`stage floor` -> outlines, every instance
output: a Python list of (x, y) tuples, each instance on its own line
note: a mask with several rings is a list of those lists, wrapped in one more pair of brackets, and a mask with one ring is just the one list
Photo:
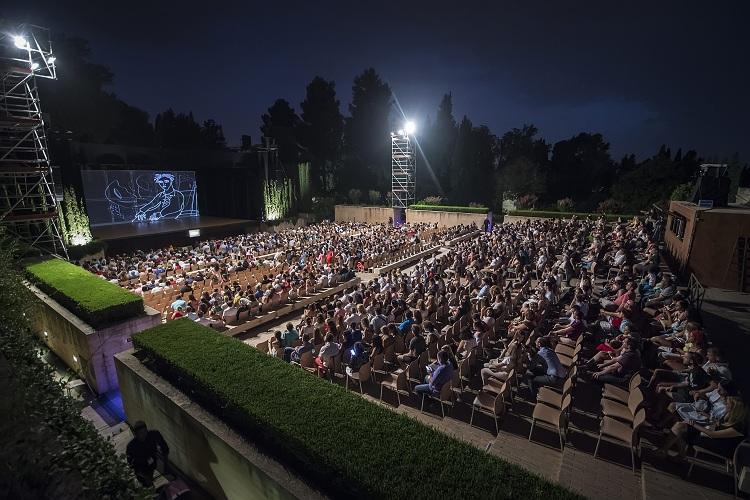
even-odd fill
[(204, 229), (231, 226), (250, 225), (253, 221), (249, 220), (206, 216), (200, 216), (180, 219), (152, 222), (129, 223), (91, 227), (92, 234), (95, 238), (108, 241), (143, 237), (182, 232), (186, 233), (191, 229)]

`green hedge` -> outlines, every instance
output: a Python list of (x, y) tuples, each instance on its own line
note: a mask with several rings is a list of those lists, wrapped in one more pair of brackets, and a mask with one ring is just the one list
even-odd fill
[(485, 214), (489, 212), (488, 208), (484, 207), (459, 206), (437, 205), (420, 204), (409, 205), (409, 209), (416, 210), (423, 210), (440, 211), (455, 212), (474, 213)]
[[(586, 218), (591, 217), (598, 218), (603, 214), (597, 213), (568, 212), (537, 210), (515, 210), (506, 212), (505, 215), (512, 216), (530, 217), (551, 218), (568, 218), (574, 215), (579, 218)], [(619, 218), (626, 220), (632, 219), (636, 215), (612, 214), (604, 214), (607, 221), (615, 221)]]
[(67, 246), (69, 260), (76, 261), (84, 257), (95, 254), (100, 251), (106, 250), (107, 246), (106, 242), (102, 240), (94, 240), (86, 244), (75, 246)]
[(96, 328), (143, 314), (143, 302), (142, 298), (75, 265), (60, 259), (51, 259), (26, 265), (26, 274), (32, 283), (80, 318)]
[(181, 319), (135, 334), (134, 343), (144, 356), (145, 363), (236, 429), (322, 490), (337, 498), (465, 498), (576, 498), (572, 493), (539, 477), (426, 426), (415, 420), (370, 402), (359, 396), (233, 339), (190, 321)]
[(109, 442), (100, 436), (92, 424), (81, 416), (81, 403), (65, 395), (64, 389), (65, 381), (55, 376), (53, 367), (42, 360), (39, 354), (40, 345), (29, 329), (28, 319), (34, 313), (33, 296), (22, 284), (22, 276), (14, 250), (6, 238), (0, 236), (0, 288), (14, 292), (0, 294), (0, 416), (0, 497), (18, 499), (91, 499), (130, 500), (136, 498), (150, 499), (154, 494), (139, 487), (131, 470)]

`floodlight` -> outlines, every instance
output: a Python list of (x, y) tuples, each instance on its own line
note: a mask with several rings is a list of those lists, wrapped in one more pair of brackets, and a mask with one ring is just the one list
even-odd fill
[(13, 38), (14, 43), (16, 47), (20, 49), (24, 49), (28, 48), (28, 43), (24, 37), (19, 35), (15, 35)]
[(46, 64), (53, 64), (55, 62), (56, 58), (53, 56), (49, 57), (46, 62), (48, 63)]
[(39, 68), (39, 63), (35, 62), (32, 62), (30, 68), (31, 66), (31, 70), (35, 70)]
[(405, 131), (407, 135), (412, 135), (414, 134), (416, 130), (416, 126), (414, 122), (412, 121), (407, 121), (404, 125), (404, 131)]
[(399, 129), (397, 132), (397, 134), (401, 136), (405, 135), (403, 129)]

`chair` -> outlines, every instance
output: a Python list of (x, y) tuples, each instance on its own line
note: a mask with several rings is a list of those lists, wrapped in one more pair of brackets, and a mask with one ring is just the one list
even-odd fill
[(429, 362), (433, 362), (437, 361), (437, 354), (439, 349), (438, 342), (433, 342), (428, 345), (427, 351), (428, 359)]
[(496, 394), (501, 397), (503, 402), (508, 404), (513, 408), (513, 401), (512, 384), (509, 377), (505, 381), (501, 381), (498, 379), (490, 379), (482, 388), (480, 392), (491, 393)]
[(470, 381), (471, 372), (470, 368), (470, 364), (472, 360), (471, 356), (459, 361), (458, 369), (459, 375), (459, 381), (462, 393), (465, 387), (464, 382), (466, 382), (467, 386)]
[(536, 404), (533, 411), (531, 428), (528, 439), (530, 442), (536, 422), (542, 422), (554, 426), (557, 430), (560, 441), (561, 451), (564, 449), (564, 444), (566, 440), (567, 426), (567, 412), (571, 403), (571, 395), (569, 394), (564, 397), (560, 408), (554, 408), (545, 404)]
[(385, 378), (380, 383), (381, 390), (380, 393), (380, 401), (382, 402), (384, 388), (388, 388), (392, 390), (396, 393), (399, 406), (401, 404), (400, 395), (410, 396), (409, 384), (407, 378), (406, 371), (400, 371), (398, 374), (386, 373)]
[(633, 422), (636, 414), (641, 405), (643, 404), (644, 400), (643, 392), (638, 387), (629, 394), (627, 405), (610, 399), (601, 399), (602, 412), (604, 416), (617, 419), (629, 423)]
[(371, 360), (372, 365), (371, 369), (373, 378), (377, 383), (376, 373), (384, 376), (388, 375), (388, 371), (385, 368), (384, 354), (378, 354), (380, 355), (373, 356)]
[(316, 365), (312, 351), (307, 351), (302, 354), (300, 358), (299, 365), (305, 370), (316, 375), (318, 371), (318, 366)]
[(558, 392), (553, 388), (546, 386), (539, 389), (537, 396), (537, 402), (546, 404), (554, 408), (561, 408), (564, 398), (572, 392), (573, 386), (573, 379), (569, 376), (565, 381), (562, 387), (562, 392)]
[(640, 386), (643, 380), (640, 374), (636, 373), (631, 378), (629, 382), (629, 389), (624, 389), (613, 384), (605, 384), (602, 393), (602, 398), (614, 400), (623, 403), (627, 403), (631, 391)]
[(443, 419), (445, 416), (445, 412), (444, 405), (446, 404), (452, 407), (453, 405), (452, 396), (453, 394), (450, 382), (445, 382), (441, 388), (440, 393), (436, 396), (432, 394), (423, 393), (420, 411), (424, 412), (425, 397), (435, 400), (439, 401), (441, 406), (441, 412)]
[(635, 456), (636, 450), (639, 454), (639, 430), (645, 419), (645, 409), (640, 409), (634, 417), (631, 425), (605, 416), (602, 420), (600, 426), (600, 431), (596, 447), (594, 451), (594, 458), (596, 458), (602, 437), (605, 437), (617, 443), (623, 443), (630, 446), (632, 467), (635, 474)]
[(734, 484), (734, 496), (738, 497), (738, 482), (739, 478), (737, 473), (736, 466), (740, 449), (750, 445), (746, 442), (740, 442), (735, 449), (731, 457), (730, 458), (699, 446), (693, 446), (694, 453), (693, 457), (689, 457), (690, 466), (687, 473), (688, 478), (692, 472), (693, 468), (696, 464), (701, 465), (707, 465), (708, 462), (699, 459), (697, 455), (702, 454), (723, 460), (726, 473), (732, 475)]
[(422, 384), (423, 380), (420, 369), (419, 364), (419, 360), (417, 359), (408, 364), (406, 370), (403, 370), (406, 372), (407, 380), (410, 384)]
[(472, 405), (472, 411), (470, 421), (470, 426), (473, 426), (473, 422), (475, 411), (478, 411), (494, 418), (496, 431), (496, 434), (499, 434), (499, 420), (505, 412), (505, 407), (502, 394), (495, 394), (483, 391), (481, 391), (475, 398)]
[(555, 352), (559, 355), (565, 355), (563, 356), (573, 357), (575, 350), (578, 346), (582, 344), (583, 340), (583, 335), (579, 335), (578, 339), (576, 341), (575, 346), (570, 346), (562, 343), (558, 343), (555, 348)]

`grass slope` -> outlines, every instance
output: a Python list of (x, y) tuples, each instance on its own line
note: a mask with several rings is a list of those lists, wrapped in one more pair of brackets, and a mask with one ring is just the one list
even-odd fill
[(339, 498), (494, 498), (577, 498), (574, 494), (524, 470), (430, 428), (413, 419), (367, 401), (359, 396), (275, 358), (266, 355), (243, 343), (186, 320), (177, 320), (134, 335), (134, 344), (148, 355), (146, 363), (241, 432), (274, 453), (286, 464), (333, 496)]

